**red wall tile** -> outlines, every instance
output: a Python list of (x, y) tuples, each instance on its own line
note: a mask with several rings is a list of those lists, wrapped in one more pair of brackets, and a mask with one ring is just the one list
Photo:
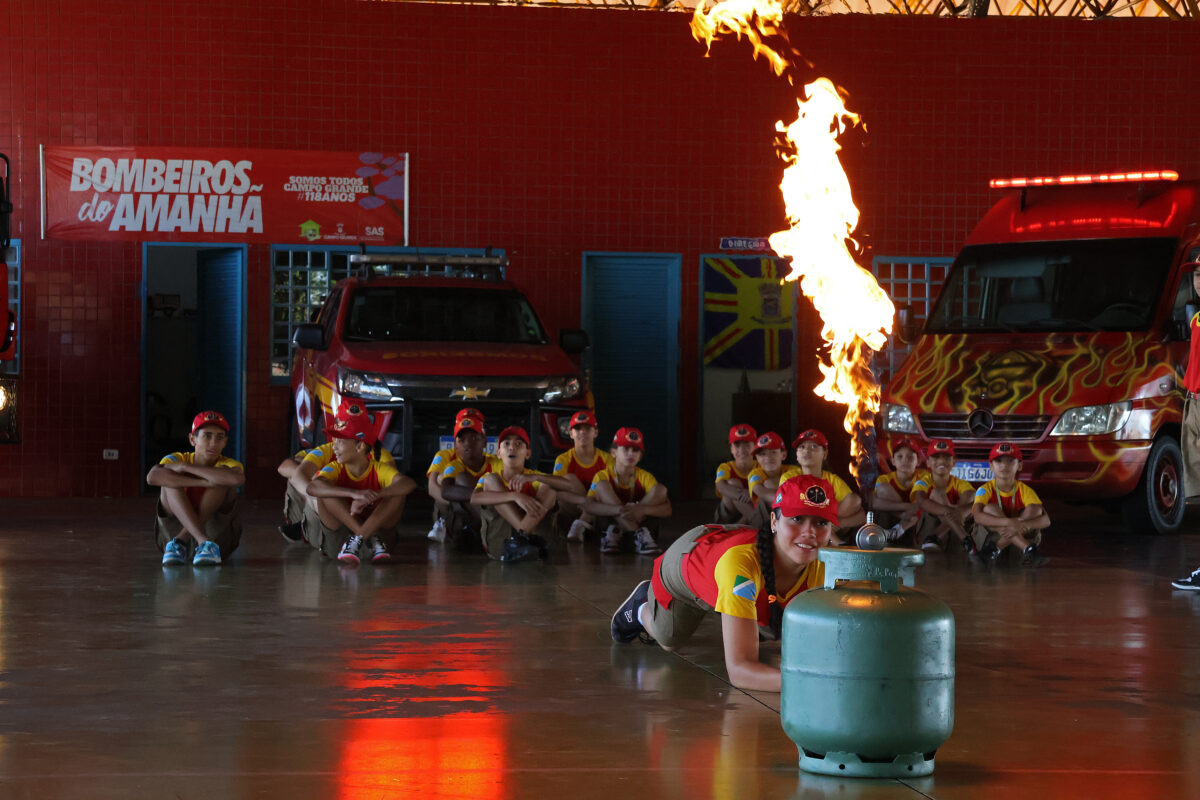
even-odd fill
[[(737, 41), (718, 42), (710, 59), (689, 35), (687, 15), (609, 10), (504, 8), (420, 3), (196, 0), (169, 4), (47, 0), (1, 5), (0, 148), (14, 160), (14, 236), (22, 238), (24, 283), (20, 445), (0, 445), (0, 495), (133, 495), (140, 490), (140, 443), (141, 245), (39, 241), (37, 145), (157, 145), (408, 151), (412, 158), (412, 244), (506, 247), (512, 259), (511, 277), (526, 290), (552, 330), (579, 325), (581, 255), (584, 250), (681, 252), (684, 265), (681, 386), (698, 385), (698, 259), (724, 235), (764, 235), (783, 224), (773, 137), (775, 120), (794, 115), (793, 92)], [(845, 138), (844, 158), (863, 214), (859, 237), (870, 255), (950, 256), (991, 200), (987, 177), (1169, 165), (1200, 176), (1200, 134), (1191, 122), (1200, 76), (1196, 22), (832, 16), (794, 20), (792, 41), (816, 67), (800, 76), (827, 75), (844, 88), (868, 127)], [(247, 414), (249, 492), (277, 494), (273, 467), (286, 452), (287, 391), (268, 384), (268, 249), (250, 247)], [(682, 495), (695, 487), (698, 411), (692, 400), (680, 410)], [(121, 448), (120, 462), (102, 462), (104, 447)]]

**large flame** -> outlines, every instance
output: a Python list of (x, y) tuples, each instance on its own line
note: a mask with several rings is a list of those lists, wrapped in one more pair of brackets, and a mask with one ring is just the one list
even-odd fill
[[(851, 435), (851, 468), (856, 476), (867, 432), (879, 407), (880, 388), (870, 368), (871, 354), (884, 346), (892, 326), (895, 308), (872, 274), (857, 263), (850, 249), (860, 213), (852, 200), (849, 182), (837, 154), (841, 148), (836, 139), (848, 125), (858, 124), (859, 116), (847, 110), (836, 86), (824, 77), (805, 86), (806, 97), (798, 98), (798, 116), (791, 124), (776, 123), (783, 142), (782, 155), (786, 165), (780, 186), (790, 229), (774, 233), (768, 238), (776, 254), (791, 260), (791, 272), (785, 280), (797, 280), (823, 320), (822, 335), (828, 347), (828, 357), (819, 364), (824, 379), (814, 390), (818, 396), (847, 406), (844, 427)], [(721, 33), (744, 34), (754, 47), (756, 56), (763, 53), (781, 76), (789, 62), (764, 42), (769, 37), (787, 38), (782, 26), (783, 10), (780, 0), (706, 0), (698, 4), (692, 22), (693, 36), (709, 45)]]

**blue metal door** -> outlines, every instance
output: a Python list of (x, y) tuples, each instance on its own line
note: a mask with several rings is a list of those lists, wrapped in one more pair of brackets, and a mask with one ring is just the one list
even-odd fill
[(244, 322), (246, 313), (245, 302), (245, 250), (241, 248), (213, 248), (199, 251), (197, 255), (198, 331), (198, 371), (200, 379), (197, 400), (199, 410), (218, 410), (226, 416), (232, 427), (231, 439), (225, 454), (244, 462), (244, 423), (245, 373)]
[(640, 427), (646, 439), (647, 451), (641, 465), (668, 486), (673, 497), (678, 498), (679, 446), (679, 420), (678, 335), (681, 299), (681, 257), (677, 255), (584, 253), (583, 278), (583, 325), (591, 338), (590, 356), (591, 384), (601, 430), (597, 445), (608, 449), (613, 435), (619, 427)]

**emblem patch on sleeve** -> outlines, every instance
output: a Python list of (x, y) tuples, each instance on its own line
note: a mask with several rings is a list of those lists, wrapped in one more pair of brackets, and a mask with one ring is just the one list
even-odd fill
[(753, 602), (756, 598), (758, 589), (754, 581), (744, 576), (738, 575), (735, 579), (735, 583), (732, 592), (733, 595), (746, 599)]

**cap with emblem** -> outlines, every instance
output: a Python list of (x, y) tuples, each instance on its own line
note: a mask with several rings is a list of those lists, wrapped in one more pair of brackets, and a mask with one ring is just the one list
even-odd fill
[(773, 508), (779, 510), (784, 517), (815, 516), (826, 520), (836, 526), (838, 522), (837, 502), (831, 484), (818, 476), (801, 475), (788, 480), (779, 486), (775, 498)]

